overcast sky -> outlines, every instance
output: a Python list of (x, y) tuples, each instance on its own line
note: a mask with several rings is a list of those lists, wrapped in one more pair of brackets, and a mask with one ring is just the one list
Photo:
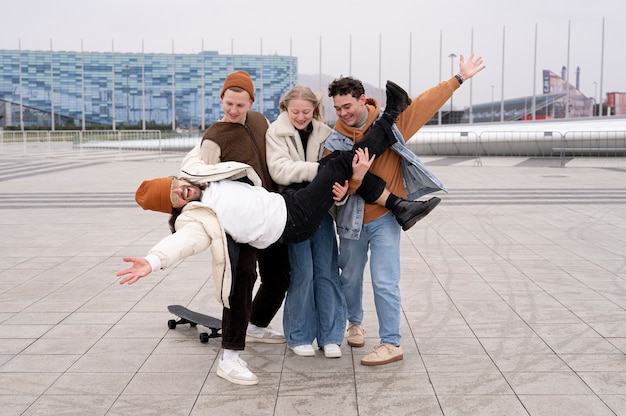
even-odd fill
[[(526, 0), (519, 2), (500, 0), (461, 1), (457, 0), (422, 1), (414, 0), (317, 0), (309, 2), (286, 0), (215, 1), (211, 0), (111, 0), (101, 1), (77, 0), (0, 0), (2, 13), (0, 29), (0, 49), (45, 50), (82, 50), (104, 52), (141, 52), (143, 42), (145, 52), (184, 53), (196, 53), (204, 49), (226, 54), (267, 54), (292, 55), (298, 57), (299, 73), (314, 74), (321, 72), (331, 76), (352, 75), (376, 87), (391, 78), (415, 95), (458, 71), (458, 57), (450, 59), (449, 54), (469, 56), (472, 50), (484, 59), (487, 69), (476, 77), (471, 87), (465, 86), (454, 95), (454, 106), (459, 107), (491, 101), (492, 92), (495, 100), (534, 95), (542, 92), (541, 71), (546, 68), (560, 75), (562, 66), (569, 66), (569, 81), (575, 85), (576, 67), (580, 67), (580, 90), (589, 97), (615, 91), (626, 92), (626, 52), (626, 0)], [(604, 60), (601, 54), (604, 32)]]

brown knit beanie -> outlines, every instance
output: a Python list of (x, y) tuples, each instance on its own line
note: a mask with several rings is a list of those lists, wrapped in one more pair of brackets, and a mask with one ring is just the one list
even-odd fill
[(145, 210), (150, 210), (172, 214), (173, 210), (170, 198), (171, 188), (173, 177), (164, 177), (143, 181), (136, 192), (135, 199), (138, 204)]
[(254, 95), (254, 86), (252, 80), (250, 76), (247, 72), (242, 70), (238, 70), (228, 75), (225, 80), (220, 96), (223, 97), (225, 92), (228, 88), (234, 87), (238, 87), (248, 92), (253, 102), (255, 98)]

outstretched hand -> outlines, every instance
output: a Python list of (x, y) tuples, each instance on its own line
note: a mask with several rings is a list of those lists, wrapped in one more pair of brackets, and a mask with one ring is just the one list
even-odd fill
[(482, 57), (475, 57), (472, 52), (466, 63), (462, 54), (460, 55), (459, 66), (459, 73), (465, 81), (471, 78), (476, 74), (486, 68), (484, 64), (483, 66), (483, 61)]
[(119, 283), (122, 284), (128, 283), (129, 285), (135, 283), (141, 278), (146, 276), (152, 272), (152, 267), (145, 258), (141, 257), (127, 257), (122, 260), (128, 262), (132, 262), (134, 266), (120, 271), (116, 273), (116, 276), (120, 277), (124, 276)]

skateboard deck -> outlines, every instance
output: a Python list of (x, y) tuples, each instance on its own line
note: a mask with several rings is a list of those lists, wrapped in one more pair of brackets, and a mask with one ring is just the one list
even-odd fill
[(188, 324), (192, 327), (199, 325), (209, 328), (211, 331), (210, 333), (202, 332), (198, 335), (202, 343), (207, 343), (210, 338), (214, 338), (221, 337), (221, 332), (222, 320), (190, 310), (182, 305), (169, 305), (167, 310), (171, 313), (179, 317), (179, 320), (172, 319), (168, 321), (168, 327), (171, 329), (175, 329), (177, 325)]

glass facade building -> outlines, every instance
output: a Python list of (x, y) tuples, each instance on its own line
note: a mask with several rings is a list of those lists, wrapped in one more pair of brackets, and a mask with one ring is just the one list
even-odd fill
[(52, 126), (60, 129), (64, 126), (114, 128), (121, 125), (140, 129), (147, 124), (171, 125), (176, 128), (201, 127), (213, 123), (223, 114), (219, 95), (225, 78), (232, 71), (242, 69), (251, 74), (255, 87), (255, 103), (252, 109), (262, 112), (271, 121), (279, 115), (279, 98), (297, 82), (297, 57), (270, 55), (221, 55), (216, 52), (208, 51), (192, 54), (38, 51), (0, 50), (0, 127)]

